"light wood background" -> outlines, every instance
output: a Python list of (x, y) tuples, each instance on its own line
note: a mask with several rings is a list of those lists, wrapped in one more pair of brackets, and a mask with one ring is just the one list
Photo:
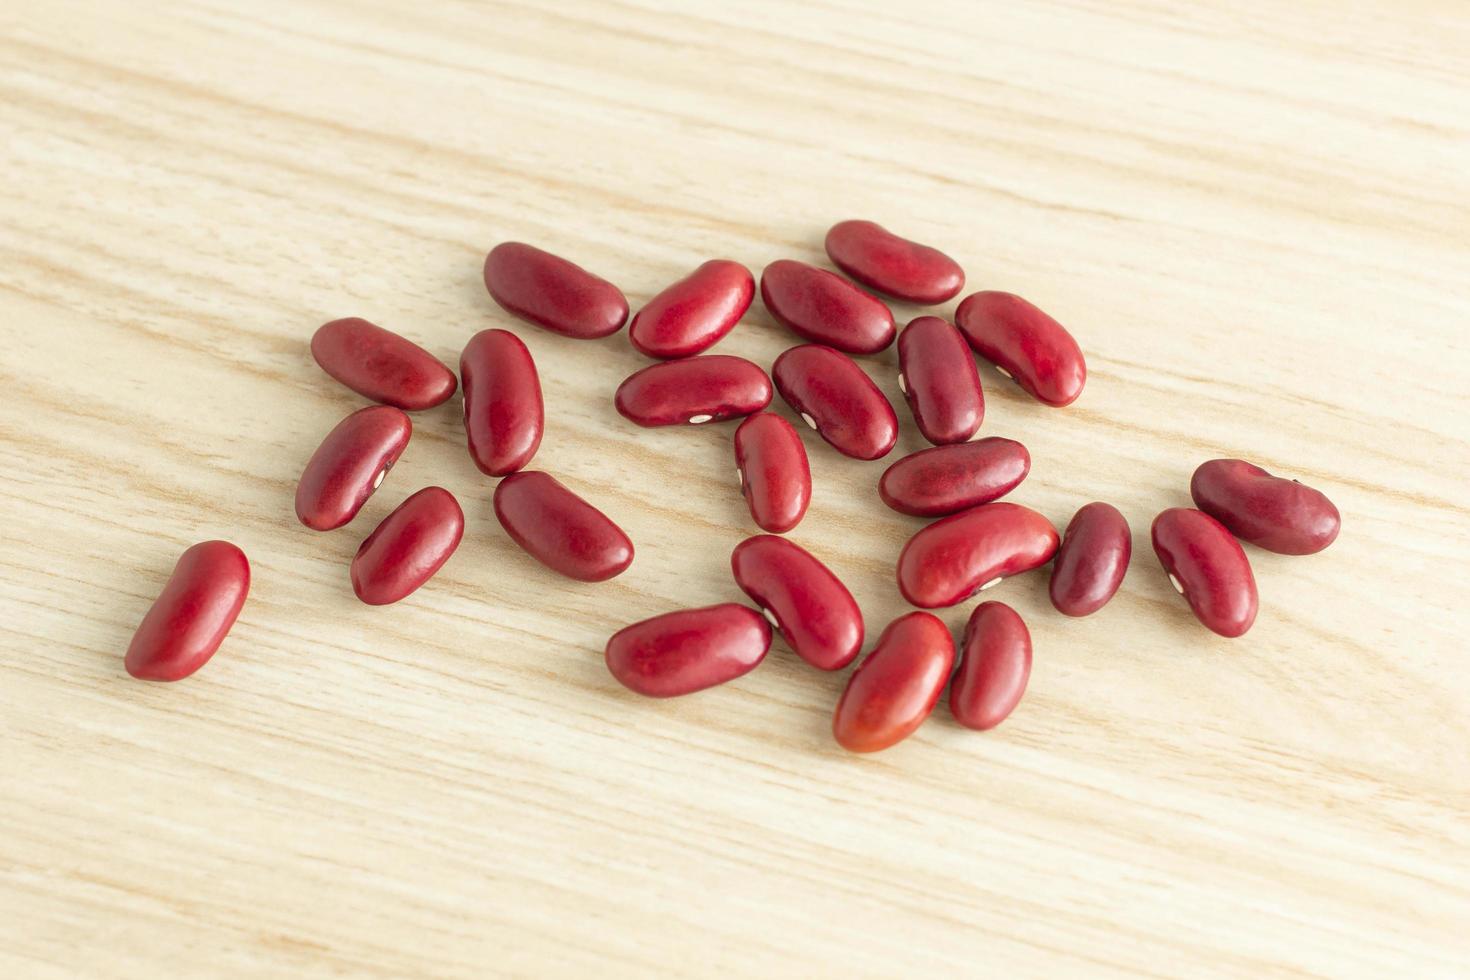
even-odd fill
[[(1466, 976), (1470, 952), (1470, 669), (1465, 661), (1470, 263), (1470, 8), (1457, 0), (943, 3), (366, 2), (10, 2), (0, 5), (0, 536), (0, 973), (6, 977), (723, 975)], [(1070, 410), (1039, 407), (988, 369), (985, 429), (1029, 445), (1034, 474), (1013, 496), (1063, 525), (1082, 502), (1110, 500), (1133, 522), (1136, 562), (1117, 600), (1095, 617), (1071, 622), (1050, 610), (1041, 573), (996, 591), (1031, 623), (1037, 658), (1027, 699), (990, 735), (961, 730), (942, 708), (907, 744), (873, 758), (844, 755), (828, 733), (843, 676), (813, 672), (781, 646), (747, 679), (676, 703), (639, 700), (606, 675), (601, 646), (623, 624), (673, 608), (737, 599), (727, 553), (752, 528), (734, 484), (729, 426), (643, 432), (612, 411), (614, 385), (643, 362), (625, 341), (572, 342), (511, 321), (483, 293), (479, 264), (494, 242), (523, 238), (617, 281), (635, 306), (706, 258), (822, 260), (824, 229), (842, 217), (870, 217), (956, 255), (974, 286), (1022, 292), (1070, 326), (1088, 353), (1090, 384)], [(362, 401), (316, 369), (306, 343), (317, 324), (354, 314), (402, 331), (451, 363), (475, 330), (511, 326), (538, 358), (550, 412), (537, 461), (620, 520), (639, 548), (629, 573), (597, 587), (554, 578), (508, 542), (464, 448), (457, 402), (417, 417), (413, 444), (355, 524), (334, 534), (305, 531), (292, 514), (294, 480), (322, 434)], [(1203, 459), (1236, 454), (1320, 487), (1342, 508), (1342, 539), (1312, 559), (1250, 552), (1261, 590), (1261, 617), (1244, 640), (1215, 639), (1171, 592), (1146, 540), (1154, 513), (1186, 502), (1189, 474)], [(121, 669), (128, 638), (185, 545), (213, 536), (242, 545), (256, 576), (244, 614), (215, 661), (187, 683), (143, 685)], [(901, 611), (892, 565), (916, 522), (884, 510), (873, 488), (883, 465), (848, 461), (809, 438), (818, 491), (794, 537), (846, 578), (874, 635)], [(468, 512), (467, 540), (434, 582), (394, 608), (366, 608), (352, 597), (346, 567), (361, 538), (408, 493), (433, 482), (453, 490)], [(757, 307), (719, 350), (769, 362), (794, 340)], [(864, 362), (898, 402), (893, 350)], [(944, 615), (958, 632), (971, 603)], [(899, 452), (922, 445), (908, 423)]]

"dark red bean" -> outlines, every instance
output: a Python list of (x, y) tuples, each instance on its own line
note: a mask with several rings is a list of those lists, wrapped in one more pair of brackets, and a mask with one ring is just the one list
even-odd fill
[(1018, 383), (1022, 389), (1044, 403), (1058, 407), (1070, 404), (1080, 395), (1086, 381), (1086, 365), (1081, 349), (1067, 330), (1054, 319), (1019, 296), (1004, 292), (982, 291), (967, 297), (956, 310), (956, 323), (976, 352)]
[(773, 635), (763, 616), (741, 604), (728, 603), (701, 608), (672, 612), (635, 623), (614, 634), (606, 644), (605, 659), (610, 673), (624, 686), (642, 695), (661, 698), (685, 695), (731, 681), (753, 670), (766, 657)]
[(1254, 622), (1258, 608), (1258, 595), (1251, 567), (1239, 543), (1219, 521), (1198, 510), (1172, 507), (1159, 514), (1152, 524), (1152, 541), (1155, 552), (1176, 590), (1183, 594), (1196, 616), (1206, 627), (1223, 636), (1236, 637), (1245, 633)]
[(408, 411), (424, 410), (439, 405), (451, 397), (457, 386), (455, 375), (449, 368), (427, 351), (403, 337), (361, 318), (346, 318), (328, 322), (317, 330), (311, 341), (312, 355), (325, 372), (346, 386), (370, 399)]
[(399, 601), (426, 583), (444, 564), (459, 546), (464, 530), (463, 513), (454, 496), (443, 488), (432, 486), (420, 490), (406, 499), (363, 541), (351, 563), (350, 574), (354, 592), (367, 605), (384, 605)]
[(776, 626), (795, 653), (820, 670), (838, 670), (852, 661), (861, 648), (864, 628), (861, 613), (850, 592), (828, 568), (808, 552), (788, 540), (770, 534), (748, 538), (734, 549), (731, 558), (733, 576), (738, 585), (760, 606), (764, 615)]
[(538, 449), (544, 431), (544, 410), (538, 372), (529, 350), (517, 336), (505, 330), (490, 329), (476, 333), (465, 347), (460, 360), (460, 372), (463, 379), (464, 420), (470, 456), (481, 471), (491, 476), (501, 476), (517, 471), (528, 464)]
[(956, 328), (941, 317), (925, 316), (911, 321), (898, 338), (900, 368), (899, 383), (921, 432), (926, 439), (935, 445), (966, 442), (980, 428), (984, 414), (984, 398), (978, 371), (965, 340)]
[(179, 559), (169, 580), (137, 628), (125, 656), (125, 669), (136, 679), (172, 682), (190, 676), (208, 662), (227, 636), (247, 598), (250, 582), (250, 567), (244, 552), (230, 542), (211, 540), (189, 547)]
[(1029, 632), (1023, 620), (1012, 608), (1001, 602), (986, 602), (978, 605), (970, 617), (963, 640), (960, 665), (951, 685), (949, 701), (951, 712), (959, 723), (972, 729), (987, 730), (995, 727), (1008, 717), (1023, 697), (1028, 682), (1032, 659), (1032, 644)]
[(634, 317), (629, 327), (629, 338), (634, 347), (647, 356), (661, 358), (687, 357), (705, 351), (729, 333), (749, 308), (754, 295), (754, 280), (749, 270), (741, 264), (727, 260), (712, 260), (704, 263), (688, 276), (668, 287), (651, 299)]
[(924, 609), (954, 605), (1012, 576), (1045, 564), (1057, 550), (1059, 539), (1056, 529), (1043, 515), (1023, 506), (1006, 502), (984, 504), (933, 523), (917, 532), (905, 546), (898, 561), (897, 578), (901, 593), (911, 603)]
[(852, 354), (870, 354), (883, 350), (892, 343), (896, 330), (891, 312), (882, 301), (859, 289), (834, 273), (792, 260), (778, 260), (763, 269), (760, 286), (763, 303), (775, 319), (803, 338)]
[(735, 431), (734, 444), (738, 478), (755, 524), (775, 534), (790, 531), (801, 521), (810, 502), (812, 483), (808, 459), (799, 434), (787, 421), (774, 413), (762, 412), (747, 418)]
[(878, 459), (890, 452), (896, 443), (898, 430), (896, 414), (888, 400), (867, 375), (852, 359), (830, 347), (812, 344), (795, 347), (780, 355), (773, 366), (772, 377), (784, 400), (825, 440), (840, 452), (851, 457), (866, 460)]
[(705, 355), (651, 365), (626, 378), (617, 389), (614, 400), (616, 408), (622, 415), (640, 426), (652, 427), (725, 421), (757, 412), (769, 405), (772, 395), (771, 380), (759, 366), (743, 358), (727, 355)]
[(295, 499), (296, 514), (303, 525), (323, 532), (341, 527), (350, 522), (381, 483), (385, 475), (406, 448), (412, 432), (412, 422), (402, 410), (388, 406), (370, 406), (348, 415), (326, 437), (308, 462), (299, 481)]
[(503, 478), (494, 492), (494, 508), (501, 525), (516, 543), (536, 560), (565, 576), (582, 581), (597, 582), (612, 578), (625, 570), (633, 561), (634, 549), (631, 540), (612, 520), (548, 474), (534, 471), (522, 471)]
[(954, 297), (963, 287), (965, 279), (963, 271), (953, 259), (936, 249), (897, 236), (872, 221), (848, 220), (834, 225), (827, 234), (825, 244), (827, 254), (839, 268), (864, 286), (910, 302), (930, 305), (944, 302)]
[(852, 674), (834, 712), (833, 732), (837, 742), (848, 751), (863, 753), (884, 750), (912, 734), (931, 713), (949, 679), (955, 658), (954, 642), (947, 626), (931, 613), (913, 612), (895, 619), (880, 636), (875, 647)]
[(1124, 579), (1131, 557), (1131, 531), (1125, 517), (1114, 507), (1104, 502), (1092, 502), (1079, 509), (1067, 527), (1054, 563), (1050, 585), (1050, 598), (1056, 609), (1069, 616), (1086, 616), (1099, 610), (1113, 597)]
[(1307, 555), (1322, 551), (1336, 539), (1341, 523), (1339, 511), (1324, 494), (1295, 480), (1274, 476), (1259, 466), (1237, 459), (1215, 459), (1202, 464), (1194, 473), (1191, 482), (1191, 495), (1197, 507), (1220, 522), (1238, 538), (1272, 552), (1290, 555)]
[(999, 437), (987, 437), (973, 442), (939, 447), (916, 452), (893, 463), (880, 478), (879, 493), (885, 504), (901, 513), (927, 517), (948, 515), (1000, 498), (1020, 484), (1029, 473), (1030, 455), (1022, 443)]
[(507, 242), (497, 245), (487, 256), (484, 267), (484, 282), (492, 298), (513, 315), (556, 333), (579, 339), (595, 339), (619, 331), (628, 317), (629, 308), (623, 293), (611, 283), (560, 257), (523, 243)]

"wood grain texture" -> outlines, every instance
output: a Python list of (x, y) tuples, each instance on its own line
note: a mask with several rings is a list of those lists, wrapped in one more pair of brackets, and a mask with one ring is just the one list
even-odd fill
[[(1455, 1), (1168, 4), (1151, 0), (913, 3), (450, 2), (13, 0), (0, 6), (0, 508), (0, 976), (17, 977), (639, 975), (1464, 976), (1470, 954), (1470, 678), (1465, 665), (1470, 283), (1470, 11)], [(483, 252), (509, 237), (538, 243), (618, 282), (636, 306), (706, 258), (820, 261), (830, 223), (860, 215), (950, 251), (977, 287), (1019, 291), (1072, 327), (1090, 359), (1089, 387), (1070, 410), (1043, 409), (987, 369), (987, 433), (1022, 439), (1036, 462), (1015, 498), (1063, 524), (1087, 500), (1112, 501), (1133, 523), (1136, 563), (1114, 603), (1078, 622), (1050, 611), (1041, 574), (998, 590), (1031, 623), (1037, 658), (1029, 695), (1007, 725), (982, 736), (940, 713), (903, 746), (869, 759), (843, 755), (828, 731), (842, 676), (817, 674), (779, 646), (762, 668), (728, 687), (667, 704), (638, 700), (606, 675), (601, 645), (622, 624), (673, 608), (736, 599), (727, 554), (752, 528), (734, 485), (729, 427), (639, 431), (612, 412), (613, 387), (642, 362), (622, 335), (588, 344), (511, 322), (478, 282)], [(294, 479), (323, 432), (362, 401), (320, 373), (306, 347), (318, 323), (353, 314), (402, 331), (451, 363), (474, 330), (510, 326), (538, 358), (551, 416), (537, 463), (601, 504), (638, 542), (631, 571), (599, 587), (554, 579), (507, 541), (464, 446), (456, 403), (416, 417), (414, 442), (356, 523), (327, 535), (294, 523)], [(1146, 541), (1152, 515), (1183, 502), (1198, 462), (1236, 454), (1300, 477), (1331, 494), (1345, 516), (1339, 543), (1312, 559), (1251, 552), (1263, 598), (1258, 625), (1238, 642), (1208, 635), (1169, 589)], [(187, 543), (230, 538), (252, 557), (255, 587), (228, 644), (202, 674), (172, 687), (131, 682), (120, 659), (133, 629)], [(848, 461), (809, 439), (818, 492), (795, 538), (848, 580), (875, 634), (904, 608), (891, 579), (898, 548), (920, 523), (884, 510), (873, 488), (883, 465)], [(433, 583), (402, 604), (369, 610), (351, 596), (346, 567), (362, 536), (407, 494), (432, 482), (454, 491), (467, 510), (466, 542)], [(793, 340), (758, 307), (719, 349), (768, 363)], [(863, 361), (896, 401), (895, 353)], [(903, 453), (921, 446), (904, 409)]]

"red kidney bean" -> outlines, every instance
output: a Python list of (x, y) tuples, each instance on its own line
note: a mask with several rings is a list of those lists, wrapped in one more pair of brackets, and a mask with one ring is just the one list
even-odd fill
[(837, 742), (848, 751), (863, 753), (884, 750), (912, 734), (931, 713), (949, 679), (955, 658), (955, 646), (948, 627), (931, 613), (913, 612), (895, 619), (880, 636), (875, 647), (852, 674), (834, 712), (833, 732)]
[(443, 565), (459, 546), (464, 530), (463, 513), (454, 496), (443, 488), (432, 486), (422, 489), (406, 499), (363, 541), (351, 563), (350, 574), (354, 592), (367, 605), (387, 605), (401, 600), (426, 583)]
[(1070, 404), (1080, 395), (1086, 381), (1086, 366), (1082, 351), (1068, 331), (1054, 319), (1019, 296), (1004, 292), (982, 291), (967, 297), (956, 310), (956, 323), (976, 352), (1018, 383), (1022, 389), (1044, 403), (1058, 407)]
[(827, 254), (840, 269), (864, 286), (910, 302), (929, 305), (941, 303), (953, 298), (963, 287), (965, 279), (963, 271), (953, 259), (938, 250), (900, 237), (871, 221), (847, 220), (834, 225), (827, 234), (825, 244)]
[(837, 670), (852, 662), (861, 648), (864, 630), (861, 612), (850, 592), (827, 567), (807, 551), (788, 540), (771, 535), (759, 535), (741, 542), (731, 554), (732, 573), (738, 585), (760, 606), (766, 618), (776, 626), (795, 653), (820, 670)]
[(763, 271), (760, 284), (762, 301), (775, 319), (805, 339), (854, 354), (870, 354), (883, 350), (892, 343), (897, 329), (891, 312), (882, 301), (862, 291), (834, 273), (792, 260), (779, 260), (768, 265)]
[(983, 730), (994, 728), (1010, 715), (1025, 693), (1032, 662), (1032, 644), (1029, 632), (1022, 618), (1009, 606), (1000, 602), (986, 602), (978, 605), (970, 617), (963, 640), (960, 666), (951, 684), (949, 704), (954, 718), (968, 728)]
[(141, 680), (174, 681), (190, 676), (208, 662), (227, 636), (247, 598), (251, 573), (245, 553), (229, 542), (214, 540), (193, 545), (182, 554), (165, 586), (137, 628), (124, 658), (128, 674)]
[(999, 437), (988, 437), (975, 441), (923, 450), (904, 457), (888, 467), (880, 479), (878, 492), (886, 505), (902, 513), (928, 517), (952, 514), (1002, 497), (1022, 482), (1029, 472), (1030, 455), (1022, 443)]
[(984, 398), (978, 371), (965, 340), (954, 326), (940, 317), (924, 316), (910, 322), (898, 339), (900, 368), (899, 383), (921, 432), (926, 439), (935, 445), (966, 442), (980, 428), (984, 414)]
[(1131, 531), (1125, 517), (1114, 507), (1104, 502), (1092, 502), (1080, 508), (1069, 524), (1055, 559), (1049, 590), (1052, 603), (1057, 610), (1069, 616), (1086, 616), (1099, 610), (1113, 597), (1124, 579), (1131, 557)]
[(760, 411), (770, 403), (772, 396), (771, 380), (759, 366), (743, 358), (727, 355), (705, 355), (651, 365), (626, 378), (616, 391), (614, 401), (619, 414), (644, 427), (720, 422)]
[(605, 658), (610, 674), (631, 691), (651, 697), (664, 698), (689, 694), (731, 681), (753, 670), (766, 657), (773, 633), (762, 616), (744, 605), (728, 603), (708, 607), (672, 612), (632, 624), (613, 635), (606, 645)]
[(909, 602), (924, 609), (954, 605), (1012, 576), (1045, 564), (1057, 550), (1059, 539), (1056, 529), (1043, 515), (1023, 506), (1006, 502), (984, 504), (933, 523), (917, 532), (902, 549), (896, 574), (901, 593)]
[(451, 397), (457, 386), (455, 375), (449, 368), (427, 351), (403, 337), (361, 318), (346, 318), (328, 322), (316, 331), (310, 344), (313, 357), (325, 372), (349, 388), (375, 401), (410, 411), (423, 410), (437, 406)]
[(738, 478), (755, 524), (775, 534), (790, 531), (802, 520), (810, 501), (812, 484), (808, 459), (799, 434), (787, 421), (774, 413), (761, 412), (746, 419), (735, 431), (734, 444)]
[(647, 356), (661, 358), (688, 357), (708, 349), (729, 333), (749, 308), (754, 294), (754, 280), (746, 266), (728, 260), (712, 260), (704, 263), (687, 277), (671, 285), (651, 299), (634, 317), (629, 327), (629, 338), (634, 347)]
[(544, 410), (538, 372), (529, 350), (517, 336), (505, 330), (487, 329), (472, 336), (461, 355), (460, 370), (463, 380), (464, 418), (470, 456), (481, 471), (491, 476), (503, 476), (527, 466), (539, 447), (544, 429)]
[(1221, 523), (1201, 511), (1185, 508), (1170, 508), (1159, 514), (1152, 524), (1152, 541), (1155, 552), (1176, 590), (1182, 593), (1202, 625), (1223, 636), (1236, 637), (1245, 633), (1254, 622), (1258, 608), (1258, 595), (1251, 567), (1239, 543)]
[(494, 510), (501, 524), (511, 538), (532, 557), (558, 573), (580, 581), (597, 582), (612, 578), (625, 570), (633, 561), (634, 549), (631, 540), (612, 520), (547, 473), (533, 471), (522, 471), (503, 478), (494, 492)]
[(860, 367), (848, 357), (829, 347), (814, 344), (795, 347), (780, 355), (773, 366), (772, 377), (784, 400), (832, 446), (845, 455), (862, 460), (878, 459), (890, 452), (897, 442), (897, 418), (889, 401)]
[(1220, 522), (1238, 538), (1272, 552), (1290, 555), (1314, 554), (1328, 547), (1338, 537), (1341, 521), (1339, 511), (1324, 494), (1295, 480), (1274, 476), (1259, 466), (1237, 459), (1215, 459), (1202, 464), (1194, 473), (1191, 482), (1191, 495), (1197, 507)]
[(299, 481), (295, 499), (296, 514), (303, 525), (323, 532), (341, 527), (350, 522), (381, 483), (384, 476), (406, 448), (412, 432), (412, 422), (402, 410), (388, 406), (370, 406), (348, 415), (326, 437), (308, 462)]
[(484, 282), (492, 298), (507, 311), (522, 319), (559, 334), (580, 339), (595, 339), (617, 332), (628, 318), (629, 308), (623, 293), (611, 283), (560, 257), (523, 243), (507, 242), (495, 246), (487, 256), (484, 267)]

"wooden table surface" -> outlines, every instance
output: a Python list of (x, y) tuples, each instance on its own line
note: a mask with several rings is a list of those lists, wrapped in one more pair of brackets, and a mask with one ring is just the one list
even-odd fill
[[(1470, 275), (1470, 9), (1456, 1), (1171, 4), (1144, 0), (954, 3), (361, 2), (18, 2), (0, 8), (0, 464), (0, 793), (0, 974), (6, 977), (726, 975), (1466, 976), (1470, 958), (1470, 675), (1465, 662)], [(494, 242), (527, 239), (618, 282), (634, 307), (705, 258), (819, 261), (826, 227), (867, 216), (956, 255), (974, 286), (1023, 293), (1070, 326), (1088, 354), (1089, 386), (1071, 409), (1045, 409), (988, 369), (986, 434), (1022, 439), (1035, 464), (1013, 497), (1062, 524), (1087, 500), (1112, 501), (1133, 524), (1135, 565), (1116, 600), (1087, 620), (1054, 613), (1040, 572), (991, 591), (1028, 619), (1037, 655), (1027, 699), (998, 731), (971, 733), (940, 711), (907, 743), (871, 758), (845, 755), (829, 733), (844, 675), (814, 672), (779, 643), (761, 669), (726, 687), (669, 703), (638, 699), (607, 675), (600, 651), (613, 630), (663, 610), (741, 599), (727, 569), (730, 548), (754, 530), (732, 480), (731, 426), (640, 431), (612, 411), (614, 385), (643, 362), (625, 338), (574, 342), (511, 320), (483, 292), (480, 261)], [(322, 321), (353, 314), (399, 329), (450, 363), (477, 329), (514, 328), (538, 359), (550, 416), (536, 464), (603, 506), (638, 544), (632, 569), (601, 586), (558, 579), (508, 541), (464, 447), (458, 402), (416, 416), (413, 444), (360, 517), (344, 531), (314, 534), (292, 516), (295, 478), (324, 432), (363, 401), (317, 369), (306, 343)], [(1187, 501), (1192, 468), (1215, 456), (1243, 456), (1324, 489), (1344, 513), (1339, 543), (1310, 559), (1249, 552), (1262, 592), (1260, 618), (1243, 640), (1214, 638), (1171, 591), (1147, 543), (1153, 514)], [(239, 543), (255, 570), (246, 610), (213, 663), (183, 684), (140, 684), (121, 668), (129, 636), (187, 544), (216, 536)], [(795, 539), (833, 566), (860, 600), (872, 636), (906, 608), (892, 582), (897, 550), (921, 523), (885, 510), (873, 489), (884, 464), (847, 461), (806, 433), (818, 489)], [(433, 583), (397, 606), (369, 609), (352, 597), (346, 567), (363, 536), (405, 496), (431, 482), (456, 493), (467, 513), (466, 541)], [(794, 339), (757, 306), (719, 349), (768, 364)], [(897, 402), (895, 352), (863, 360)], [(904, 432), (895, 456), (922, 447), (901, 403)], [(941, 612), (958, 632), (973, 602)]]

